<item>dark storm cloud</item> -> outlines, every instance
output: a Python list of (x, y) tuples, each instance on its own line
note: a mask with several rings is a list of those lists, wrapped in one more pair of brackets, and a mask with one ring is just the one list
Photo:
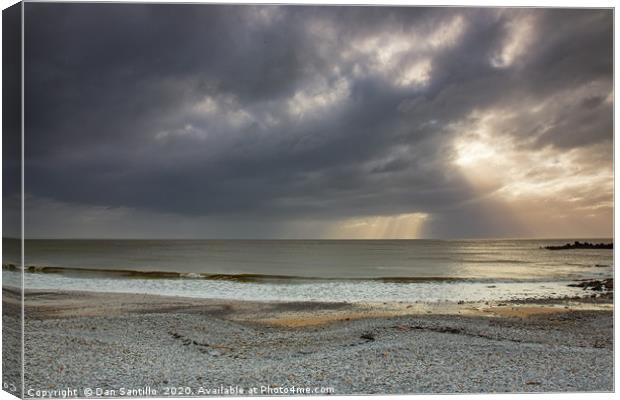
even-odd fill
[(3, 39), (2, 54), (3, 60), (2, 89), (2, 147), (3, 166), (2, 171), (3, 211), (2, 226), (5, 236), (12, 236), (17, 237), (21, 236), (21, 202), (17, 201), (21, 193), (21, 154), (22, 150), (21, 141), (21, 105), (22, 101), (21, 84), (21, 66), (19, 60), (21, 60), (21, 6), (17, 4), (3, 11), (3, 25), (2, 29)]
[[(324, 220), (420, 212), (431, 215), (435, 225), (427, 229), (443, 236), (460, 235), (462, 230), (450, 229), (448, 219), (471, 227), (475, 235), (509, 234), (521, 228), (511, 221), (498, 222), (501, 206), (492, 207), (476, 200), (501, 188), (476, 186), (454, 165), (454, 141), (470, 126), (485, 120), (475, 113), (491, 114), (496, 110), (515, 110), (496, 125), (497, 133), (517, 139), (519, 147), (569, 150), (611, 142), (612, 14), (610, 10), (563, 10), (348, 7), (83, 4), (26, 4), (26, 191), (38, 201), (82, 207), (125, 208), (147, 213), (195, 218), (242, 218), (250, 224), (267, 217), (274, 225), (314, 219)], [(597, 167), (609, 167), (611, 150), (602, 159), (596, 158)]]

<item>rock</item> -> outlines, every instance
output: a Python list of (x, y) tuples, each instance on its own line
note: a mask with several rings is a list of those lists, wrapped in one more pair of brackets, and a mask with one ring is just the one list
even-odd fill
[(561, 246), (546, 246), (542, 248), (549, 250), (560, 250), (581, 249), (613, 249), (613, 243), (601, 243), (595, 244), (587, 242), (582, 242), (576, 241), (572, 244), (569, 243)]
[(614, 286), (613, 282), (613, 278), (609, 278), (602, 280), (586, 280), (579, 283), (570, 284), (567, 286), (574, 287), (580, 287), (585, 290), (602, 291), (613, 291)]

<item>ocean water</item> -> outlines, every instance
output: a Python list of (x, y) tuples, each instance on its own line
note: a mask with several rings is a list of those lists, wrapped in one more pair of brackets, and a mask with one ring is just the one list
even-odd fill
[[(398, 301), (409, 302), (478, 301), (587, 295), (582, 289), (566, 286), (579, 279), (613, 277), (613, 250), (576, 250), (550, 251), (540, 247), (570, 242), (561, 240), (218, 240), (25, 240), (25, 285), (27, 289), (60, 289), (139, 293), (208, 298), (275, 301), (338, 301), (361, 302)], [(3, 277), (5, 285), (18, 285), (22, 269), (7, 267), (8, 263), (18, 264), (19, 258), (9, 250), (16, 247), (16, 242), (4, 239)], [(579, 239), (570, 240), (611, 243), (611, 239)]]

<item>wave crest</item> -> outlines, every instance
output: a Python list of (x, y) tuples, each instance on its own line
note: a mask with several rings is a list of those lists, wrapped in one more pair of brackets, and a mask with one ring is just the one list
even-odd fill
[[(279, 283), (295, 283), (322, 281), (377, 281), (387, 283), (410, 283), (464, 281), (472, 280), (467, 278), (451, 277), (412, 277), (396, 276), (374, 277), (334, 278), (268, 274), (246, 273), (227, 274), (217, 273), (180, 272), (160, 271), (146, 271), (115, 269), (97, 269), (70, 267), (44, 266), (29, 265), (24, 268), (24, 272), (28, 273), (49, 274), (59, 274), (76, 277), (138, 278), (147, 279), (199, 279), (240, 282), (245, 283), (259, 283), (264, 282)], [(21, 271), (20, 267), (13, 264), (3, 264), (3, 270), (14, 271)]]

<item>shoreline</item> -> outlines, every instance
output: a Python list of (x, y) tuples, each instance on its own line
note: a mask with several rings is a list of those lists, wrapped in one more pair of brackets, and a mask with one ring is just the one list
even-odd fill
[[(95, 292), (26, 290), (26, 389), (41, 389), (95, 387), (116, 390), (122, 387), (150, 387), (158, 391), (174, 385), (192, 388), (225, 386), (260, 387), (320, 386), (333, 388), (335, 394), (479, 393), (498, 392), (613, 391), (613, 293), (596, 298), (552, 300), (535, 303), (529, 302), (425, 304), (407, 303), (365, 304), (301, 302), (254, 302)], [(18, 294), (4, 288), (4, 323), (14, 319), (11, 313)]]
[[(211, 312), (218, 314), (222, 310), (227, 310), (227, 318), (241, 322), (251, 321), (276, 325), (294, 327), (319, 324), (356, 319), (424, 315), (450, 315), (508, 317), (512, 316), (527, 317), (531, 315), (561, 313), (576, 311), (613, 311), (613, 292), (596, 293), (589, 291), (584, 293), (584, 297), (544, 298), (483, 302), (341, 302), (289, 301), (258, 301), (200, 298), (161, 295), (86, 291), (76, 290), (54, 290), (26, 289), (25, 294), (25, 313), (40, 319), (122, 315), (126, 313)], [(3, 303), (8, 310), (17, 305), (17, 292), (5, 287), (3, 291)]]
[[(598, 285), (594, 283), (598, 279), (607, 279), (607, 275), (597, 272), (587, 277), (567, 280), (495, 281), (489, 282), (478, 280), (446, 281), (420, 281), (405, 283), (370, 281), (350, 281), (344, 280), (282, 283), (268, 282), (244, 282), (225, 280), (199, 279), (148, 279), (138, 278), (120, 279), (105, 277), (89, 279), (53, 274), (25, 274), (25, 287), (32, 290), (80, 291), (118, 293), (140, 293), (152, 295), (169, 296), (201, 299), (206, 298), (236, 301), (262, 302), (267, 301), (308, 302), (340, 302), (371, 303), (382, 302), (397, 303), (402, 301), (420, 303), (514, 301), (512, 300), (578, 297), (587, 297), (592, 292), (613, 290), (613, 284), (609, 285), (602, 280)], [(18, 275), (9, 272), (3, 274), (5, 285), (18, 288), (21, 282)], [(583, 285), (594, 285), (587, 288)], [(582, 289), (594, 289), (586, 291)]]

